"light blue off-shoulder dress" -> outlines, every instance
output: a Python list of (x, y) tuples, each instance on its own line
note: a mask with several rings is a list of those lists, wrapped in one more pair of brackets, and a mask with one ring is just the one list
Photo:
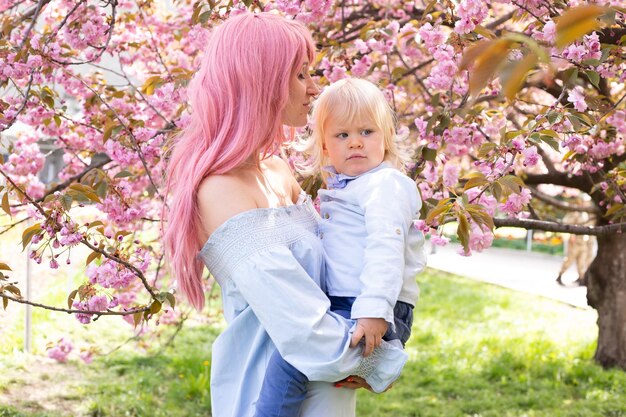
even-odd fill
[(212, 417), (251, 417), (263, 381), (268, 360), (276, 348), (286, 360), (306, 375), (310, 381), (301, 417), (355, 417), (355, 390), (334, 387), (332, 383), (352, 374), (362, 376), (372, 385), (381, 389), (397, 378), (407, 358), (406, 353), (386, 344), (364, 359), (361, 348), (350, 349), (349, 344), (353, 323), (329, 311), (329, 301), (320, 288), (323, 283), (323, 249), (317, 234), (319, 217), (308, 197), (299, 204), (284, 207), (254, 209), (237, 215), (228, 220), (213, 233), (198, 255), (221, 286), (224, 314), (228, 326), (213, 344), (211, 376)]

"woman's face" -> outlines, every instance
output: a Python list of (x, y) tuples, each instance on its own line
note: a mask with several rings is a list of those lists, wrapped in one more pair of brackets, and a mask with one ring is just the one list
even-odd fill
[(311, 105), (312, 98), (318, 94), (319, 90), (310, 75), (309, 70), (309, 63), (307, 59), (302, 64), (297, 72), (291, 75), (289, 90), (289, 97), (286, 105), (282, 113), (282, 124), (293, 127), (300, 127), (305, 126), (307, 122), (307, 118)]

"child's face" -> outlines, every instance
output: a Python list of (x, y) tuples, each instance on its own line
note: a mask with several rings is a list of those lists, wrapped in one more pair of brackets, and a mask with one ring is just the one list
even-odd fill
[(374, 121), (366, 118), (358, 118), (352, 121), (340, 121), (332, 114), (326, 119), (324, 137), (324, 152), (337, 172), (347, 175), (356, 176), (364, 173), (378, 166), (383, 162), (385, 155), (385, 147), (383, 134)]

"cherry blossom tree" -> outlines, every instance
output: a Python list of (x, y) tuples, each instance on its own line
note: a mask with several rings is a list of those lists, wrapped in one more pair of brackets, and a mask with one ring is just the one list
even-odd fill
[[(598, 253), (587, 274), (588, 301), (599, 313), (599, 338), (595, 359), (604, 366), (626, 367), (626, 263), (625, 206), (626, 150), (625, 61), (626, 11), (621, 1), (470, 0), (440, 1), (353, 0), (199, 1), (194, 3), (183, 0), (166, 5), (153, 2), (66, 0), (0, 0), (2, 31), (0, 39), (0, 126), (8, 156), (0, 166), (0, 203), (9, 220), (4, 229), (23, 228), (22, 246), (32, 245), (31, 257), (56, 269), (69, 260), (71, 247), (88, 247), (84, 284), (68, 295), (68, 307), (41, 306), (71, 312), (84, 323), (103, 315), (122, 315), (136, 324), (160, 312), (164, 303), (172, 308), (176, 302), (159, 242), (159, 224), (167, 200), (162, 179), (170, 137), (187, 123), (185, 90), (210, 29), (231, 14), (268, 9), (302, 21), (311, 28), (319, 48), (314, 72), (322, 86), (347, 76), (365, 77), (380, 84), (398, 116), (398, 128), (405, 148), (415, 156), (409, 174), (415, 178), (424, 202), (422, 220), (416, 224), (436, 243), (446, 242), (440, 226), (455, 221), (464, 256), (490, 247), (495, 227), (507, 226), (598, 236)], [(62, 152), (65, 165), (56, 184), (44, 185), (37, 179), (45, 161), (38, 145), (43, 140), (52, 140)], [(0, 259), (0, 295), (4, 302), (37, 303), (23, 298), (11, 279), (9, 259)], [(583, 211), (593, 214), (594, 224), (564, 224), (561, 220), (565, 211)], [(320, 181), (304, 179), (303, 186), (313, 193)], [(15, 140), (7, 141), (8, 134), (23, 127)], [(24, 227), (27, 219), (36, 219), (32, 226)]]

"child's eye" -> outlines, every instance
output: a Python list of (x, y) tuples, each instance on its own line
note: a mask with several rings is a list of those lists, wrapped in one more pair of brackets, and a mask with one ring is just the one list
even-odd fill
[(338, 134), (334, 136), (341, 139), (344, 139), (348, 137), (348, 134), (344, 132), (341, 133), (338, 133)]
[(366, 129), (362, 130), (361, 134), (364, 136), (368, 136), (373, 133), (373, 130), (369, 129)]

